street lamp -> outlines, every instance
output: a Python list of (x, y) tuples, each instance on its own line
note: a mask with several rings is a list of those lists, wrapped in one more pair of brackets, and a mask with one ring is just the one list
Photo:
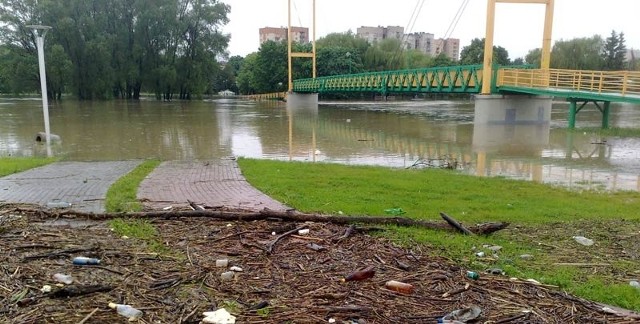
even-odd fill
[(51, 27), (50, 26), (36, 25), (27, 25), (26, 27), (30, 28), (36, 40), (36, 44), (38, 53), (39, 69), (43, 110), (45, 126), (45, 136), (48, 156), (51, 156), (50, 145), (51, 138), (49, 122), (48, 101), (47, 93), (46, 76), (44, 53), (44, 38), (46, 34)]
[(350, 56), (351, 58), (351, 54), (352, 53), (348, 52), (347, 51), (346, 56), (348, 60), (349, 70), (349, 74), (353, 73), (352, 72), (352, 66)]

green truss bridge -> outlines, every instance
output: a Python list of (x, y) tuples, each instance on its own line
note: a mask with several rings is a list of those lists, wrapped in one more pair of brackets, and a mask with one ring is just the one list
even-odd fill
[[(550, 69), (546, 70), (517, 67), (497, 67), (493, 71), (494, 75), (491, 93), (498, 94), (522, 94), (545, 95), (578, 100), (621, 102), (640, 104), (640, 72), (626, 71), (587, 71)], [(363, 73), (320, 77), (313, 79), (301, 79), (293, 81), (293, 91), (299, 93), (334, 93), (367, 92), (378, 93), (382, 95), (408, 93), (406, 94), (429, 93), (456, 93), (479, 94), (482, 88), (482, 65), (468, 65), (464, 66), (455, 66)]]
[[(508, 94), (537, 95), (564, 98), (570, 102), (569, 127), (575, 127), (575, 115), (589, 102), (594, 103), (603, 114), (603, 127), (607, 127), (610, 102), (621, 102), (640, 104), (640, 71), (594, 71), (551, 69), (536, 69), (519, 66), (493, 66), (492, 75), (491, 94)], [(319, 77), (311, 79), (293, 80), (293, 93), (377, 93), (382, 95), (431, 93), (438, 94), (478, 94), (482, 92), (483, 84), (483, 65), (468, 65), (375, 72)]]

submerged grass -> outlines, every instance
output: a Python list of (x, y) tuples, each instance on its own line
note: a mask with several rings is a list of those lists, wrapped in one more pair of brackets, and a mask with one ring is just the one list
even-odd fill
[[(341, 213), (348, 215), (384, 215), (386, 209), (400, 208), (407, 213), (402, 216), (418, 219), (439, 219), (439, 212), (444, 211), (465, 224), (492, 221), (504, 221), (512, 223), (509, 228), (487, 237), (481, 236), (472, 237), (446, 232), (393, 226), (385, 235), (405, 245), (423, 244), (432, 248), (435, 253), (448, 257), (478, 271), (498, 267), (505, 271), (508, 276), (533, 279), (556, 286), (582, 297), (640, 311), (639, 292), (628, 284), (630, 278), (640, 277), (640, 255), (621, 257), (640, 246), (640, 214), (636, 212), (640, 204), (640, 194), (636, 192), (579, 192), (537, 183), (499, 178), (483, 178), (465, 175), (445, 170), (410, 170), (363, 166), (239, 159), (243, 174), (252, 185), (282, 202), (304, 212)], [(595, 238), (597, 244), (588, 248), (573, 241), (574, 234)], [(494, 257), (488, 246), (502, 246)], [(572, 263), (595, 264), (598, 266), (565, 266)], [(486, 252), (487, 257), (475, 257), (478, 251)]]
[(48, 158), (26, 157), (0, 157), (0, 177), (34, 168), (58, 161), (58, 158)]
[(575, 132), (584, 132), (595, 135), (600, 136), (623, 137), (640, 137), (640, 128), (606, 128), (608, 129), (586, 127), (572, 130)]
[(110, 187), (106, 195), (105, 207), (108, 212), (132, 212), (139, 211), (143, 208), (140, 203), (136, 198), (137, 190), (140, 183), (148, 174), (160, 164), (160, 161), (156, 160), (146, 160), (129, 173), (118, 180)]

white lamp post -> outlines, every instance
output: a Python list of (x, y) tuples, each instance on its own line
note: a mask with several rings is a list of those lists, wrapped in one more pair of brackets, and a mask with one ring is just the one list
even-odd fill
[(45, 63), (44, 54), (44, 38), (47, 32), (51, 28), (50, 26), (36, 25), (29, 25), (25, 27), (31, 28), (34, 36), (36, 40), (36, 44), (38, 53), (40, 79), (43, 109), (45, 128), (45, 136), (48, 156), (51, 156), (50, 147), (51, 139), (50, 130), (48, 106)]

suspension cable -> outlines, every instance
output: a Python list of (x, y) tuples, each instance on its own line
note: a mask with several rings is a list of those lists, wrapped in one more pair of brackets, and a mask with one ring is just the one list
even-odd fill
[(411, 33), (417, 21), (421, 11), (426, 1), (427, 0), (417, 0), (416, 5), (414, 8), (408, 23), (407, 23), (405, 32), (403, 34), (397, 49), (392, 56), (390, 62), (398, 61), (398, 65), (400, 62), (401, 55), (404, 50), (404, 43), (409, 33)]
[(469, 2), (469, 0), (462, 0), (462, 2), (456, 13), (453, 18), (448, 28), (444, 34), (444, 35), (443, 39), (447, 39), (450, 38), (453, 33), (467, 6)]

